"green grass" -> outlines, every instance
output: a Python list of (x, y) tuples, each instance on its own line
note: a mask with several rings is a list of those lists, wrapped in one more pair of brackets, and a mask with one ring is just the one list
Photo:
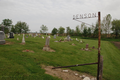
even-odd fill
[[(0, 45), (0, 80), (24, 80), (60, 80), (59, 78), (53, 77), (49, 75), (45, 74), (45, 70), (41, 68), (40, 64), (55, 66), (55, 67), (59, 66), (63, 66), (79, 64), (90, 63), (97, 62), (97, 55), (98, 51), (97, 50), (87, 51), (83, 51), (79, 49), (84, 48), (87, 43), (89, 44), (89, 47), (95, 46), (96, 49), (98, 45), (98, 41), (97, 40), (87, 39), (81, 39), (85, 42), (81, 44), (76, 41), (74, 36), (73, 41), (67, 42), (54, 42), (55, 40), (59, 40), (64, 37), (57, 37), (57, 39), (53, 39), (53, 36), (51, 36), (50, 43), (50, 47), (56, 51), (57, 52), (47, 52), (42, 50), (42, 49), (45, 44), (45, 39), (43, 39), (39, 37), (34, 38), (32, 37), (25, 38), (26, 42), (25, 46), (20, 44), (22, 40), (22, 36), (17, 36), (16, 35), (14, 39), (5, 39), (5, 40), (10, 42), (13, 44), (7, 45)], [(101, 43), (101, 55), (102, 55), (104, 60), (103, 65), (103, 80), (120, 80), (120, 75), (119, 77), (120, 71), (119, 72), (120, 64), (120, 50), (115, 47), (111, 42), (102, 40)], [(71, 67), (70, 69), (85, 73), (87, 73), (91, 75), (96, 76), (97, 72), (97, 65), (89, 65), (87, 66)], [(22, 52), (22, 50), (26, 50), (25, 49), (33, 50), (35, 53)], [(17, 42), (16, 38), (19, 37), (20, 40), (18, 41)], [(77, 46), (73, 46), (70, 44), (74, 43)], [(80, 39), (79, 36), (78, 39)]]

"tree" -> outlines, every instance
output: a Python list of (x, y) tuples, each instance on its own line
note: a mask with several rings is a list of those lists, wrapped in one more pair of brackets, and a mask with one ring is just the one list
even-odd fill
[(70, 33), (71, 37), (72, 35), (73, 37), (75, 32), (74, 29), (71, 29)]
[(58, 31), (57, 28), (53, 28), (52, 33), (52, 35), (57, 34)]
[(5, 26), (4, 27), (4, 32), (7, 33), (9, 32), (11, 27), (10, 27), (12, 23), (12, 20), (8, 19), (4, 19), (0, 25), (0, 31), (2, 28), (1, 29), (2, 26), (1, 25)]
[(76, 34), (79, 35), (80, 33), (79, 25), (77, 25), (76, 28)]
[(120, 20), (114, 19), (112, 22), (112, 28), (111, 28), (113, 32), (116, 36), (116, 39), (120, 33)]
[(88, 33), (87, 27), (84, 27), (83, 34), (84, 37), (87, 37)]
[(12, 25), (11, 32), (16, 33), (15, 27), (16, 26)]
[(71, 30), (69, 26), (67, 28), (66, 26), (66, 31), (67, 35), (69, 35)]
[(91, 28), (89, 26), (88, 31), (88, 35), (90, 38), (91, 34)]
[[(98, 37), (98, 34), (99, 30), (98, 32), (99, 26), (98, 22), (97, 20), (96, 25), (93, 33), (93, 37)], [(101, 31), (102, 33), (102, 30)]]
[(104, 31), (104, 33), (109, 34), (110, 34), (111, 28), (111, 20), (112, 18), (110, 14), (106, 15), (103, 19), (102, 24), (102, 31)]
[(82, 23), (81, 26), (81, 32), (83, 32), (85, 25), (85, 23)]
[(58, 31), (59, 34), (63, 34), (65, 30), (65, 27), (64, 29), (61, 25)]
[(16, 33), (27, 33), (29, 30), (30, 32), (29, 27), (26, 22), (24, 22), (18, 21), (16, 25), (15, 23), (15, 29)]
[(45, 25), (43, 25), (40, 27), (42, 31), (42, 33), (47, 33), (48, 29)]

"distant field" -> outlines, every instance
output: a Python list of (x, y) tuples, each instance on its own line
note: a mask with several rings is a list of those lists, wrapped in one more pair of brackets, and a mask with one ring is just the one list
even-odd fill
[[(24, 45), (20, 44), (22, 40), (22, 36), (17, 36), (16, 35), (14, 39), (5, 39), (8, 44), (4, 45), (0, 45), (0, 80), (6, 80), (4, 79), (11, 80), (19, 80), (23, 79), (30, 80), (60, 80), (59, 78), (50, 76), (50, 75), (45, 74), (45, 70), (41, 68), (41, 64), (55, 66), (64, 66), (71, 65), (88, 63), (97, 62), (97, 57), (98, 51), (96, 50), (91, 49), (91, 51), (85, 51), (81, 50), (81, 48), (85, 48), (86, 44), (89, 44), (89, 47), (91, 47), (95, 46), (96, 49), (98, 46), (98, 40), (86, 39), (81, 39), (85, 42), (84, 43), (80, 43), (75, 40), (75, 37), (71, 39), (73, 39), (73, 41), (65, 42), (54, 42), (55, 40), (59, 40), (62, 38), (66, 38), (64, 37), (58, 37), (55, 39), (53, 39), (53, 36), (51, 36), (50, 41), (50, 48), (54, 49), (57, 52), (47, 52), (42, 50), (44, 45), (45, 45), (45, 39), (43, 39), (40, 37), (35, 37), (37, 38), (31, 37), (25, 38), (26, 44)], [(119, 72), (120, 64), (120, 49), (119, 49), (113, 45), (110, 41), (106, 41), (102, 40), (101, 43), (101, 55), (102, 55), (104, 60), (103, 65), (103, 80), (120, 80), (120, 70)], [(85, 73), (87, 73), (91, 75), (96, 76), (97, 72), (97, 65), (91, 65), (87, 66), (71, 67), (70, 69)], [(27, 50), (26, 49), (34, 51), (34, 53), (30, 52), (22, 52), (23, 50)], [(75, 46), (70, 45), (74, 42)], [(19, 41), (17, 41), (17, 37), (19, 38)], [(80, 37), (77, 38), (80, 40)]]

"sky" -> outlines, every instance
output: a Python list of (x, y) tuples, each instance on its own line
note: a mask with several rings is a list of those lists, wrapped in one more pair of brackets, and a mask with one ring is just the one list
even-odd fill
[[(11, 24), (15, 25), (18, 21), (25, 22), (29, 25), (29, 28), (31, 32), (37, 32), (39, 33), (41, 29), (40, 27), (43, 25), (47, 26), (48, 27), (48, 31), (49, 33), (51, 32), (53, 28), (57, 28), (57, 29), (61, 26), (65, 28), (69, 26), (71, 29), (75, 29), (75, 28), (78, 24), (80, 27), (81, 23), (74, 20), (73, 19), (73, 15), (87, 14), (91, 13), (96, 13), (96, 16), (100, 10), (101, 14), (101, 20), (108, 14), (110, 14), (112, 17), (112, 19), (120, 19), (120, 0), (0, 0), (0, 23), (2, 23), (2, 20), (5, 19), (11, 19), (13, 23)], [(95, 24), (98, 19), (97, 16), (96, 18), (80, 19), (79, 20), (87, 23), (90, 24)], [(90, 27), (89, 25), (87, 26)]]

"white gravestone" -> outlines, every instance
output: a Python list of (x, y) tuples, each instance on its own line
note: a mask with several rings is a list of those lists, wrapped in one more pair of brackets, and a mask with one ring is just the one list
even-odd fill
[(19, 38), (16, 39), (19, 40)]
[(56, 35), (54, 35), (54, 39), (56, 39)]
[(44, 36), (41, 37), (44, 39)]
[(25, 43), (25, 40), (24, 35), (23, 33), (22, 43)]

